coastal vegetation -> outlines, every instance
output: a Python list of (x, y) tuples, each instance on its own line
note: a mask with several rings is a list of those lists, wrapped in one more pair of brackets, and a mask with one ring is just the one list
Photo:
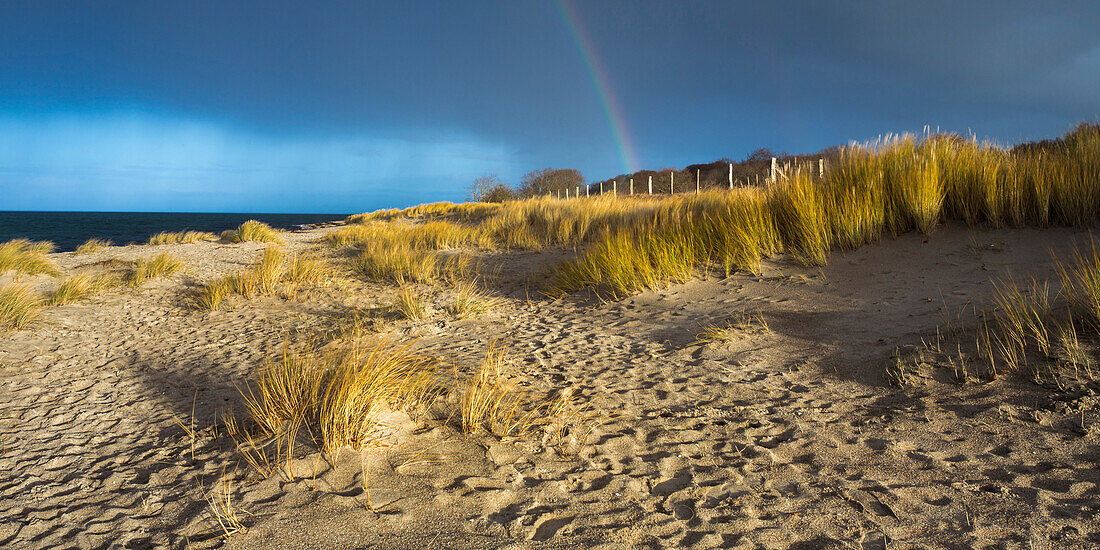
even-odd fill
[(110, 240), (106, 240), (97, 238), (90, 238), (75, 249), (74, 253), (78, 255), (89, 254), (96, 252), (108, 247), (112, 244)]
[(55, 276), (60, 273), (54, 264), (47, 256), (55, 247), (51, 242), (34, 242), (24, 239), (16, 239), (0, 244), (0, 274), (10, 271), (30, 275), (42, 274)]
[(180, 232), (161, 232), (150, 237), (147, 244), (154, 245), (189, 243), (217, 240), (218, 237), (213, 234), (208, 232), (190, 231), (182, 231)]
[(220, 236), (225, 241), (236, 243), (253, 241), (264, 243), (282, 244), (282, 240), (279, 236), (279, 232), (264, 223), (254, 220), (247, 220), (238, 226), (236, 229), (223, 231)]

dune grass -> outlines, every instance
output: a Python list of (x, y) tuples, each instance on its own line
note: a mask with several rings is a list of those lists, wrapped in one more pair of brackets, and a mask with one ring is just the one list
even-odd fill
[(418, 320), (426, 318), (428, 314), (427, 306), (421, 296), (411, 286), (405, 285), (399, 288), (394, 303), (394, 307), (405, 319), (414, 320)]
[(90, 238), (75, 249), (74, 253), (78, 255), (90, 254), (111, 246), (112, 242), (111, 241), (97, 238)]
[(504, 372), (511, 359), (503, 345), (495, 341), (490, 346), (474, 375), (461, 387), (460, 407), (461, 411), (461, 426), (464, 433), (471, 434), (482, 428), (499, 437), (523, 437), (546, 425), (548, 418), (544, 405), (531, 406), (529, 398), (516, 384), (505, 377)]
[(221, 233), (220, 237), (229, 242), (239, 243), (252, 241), (266, 243), (283, 244), (278, 232), (265, 223), (254, 220), (247, 220), (233, 230), (227, 230)]
[(546, 293), (556, 297), (588, 287), (611, 298), (684, 280), (694, 273), (718, 268), (727, 275), (737, 271), (758, 273), (761, 259), (783, 252), (808, 265), (825, 265), (831, 249), (851, 250), (880, 239), (883, 234), (897, 235), (916, 230), (929, 237), (939, 225), (951, 221), (969, 225), (1046, 227), (1053, 224), (1087, 226), (1096, 221), (1100, 199), (1100, 125), (1083, 125), (1056, 140), (1011, 151), (954, 135), (894, 136), (843, 148), (824, 173), (795, 170), (767, 186), (674, 195), (610, 195), (562, 200), (546, 196), (491, 205), (438, 203), (348, 217), (350, 225), (325, 237), (333, 245), (355, 245), (360, 253), (350, 264), (360, 275), (375, 280), (431, 282), (459, 270), (442, 264), (437, 250), (463, 247), (541, 250), (546, 247), (577, 247), (577, 256), (562, 263), (551, 276)]
[(150, 237), (147, 244), (152, 245), (177, 244), (186, 244), (204, 241), (210, 241), (217, 240), (218, 237), (212, 233), (195, 231), (182, 231), (180, 232), (161, 232)]
[(326, 234), (323, 240), (331, 245), (339, 246), (372, 244), (382, 246), (402, 245), (418, 250), (437, 250), (470, 246), (484, 248), (492, 248), (494, 243), (487, 235), (475, 228), (446, 221), (428, 221), (416, 224), (388, 223), (372, 223), (342, 227)]
[(47, 256), (54, 248), (53, 242), (34, 242), (24, 239), (15, 239), (4, 243), (0, 243), (0, 273), (13, 270), (19, 273), (31, 275), (42, 274), (56, 276), (61, 273)]
[(182, 270), (184, 266), (183, 262), (175, 258), (166, 251), (153, 257), (141, 259), (134, 261), (126, 278), (126, 283), (132, 287), (137, 287), (150, 280), (170, 276)]
[(66, 278), (61, 283), (50, 295), (46, 301), (47, 305), (55, 306), (73, 303), (101, 293), (120, 284), (121, 280), (114, 275), (105, 273), (95, 274), (80, 273)]
[(227, 298), (234, 295), (250, 298), (256, 296), (268, 296), (278, 294), (287, 299), (296, 299), (302, 290), (322, 286), (337, 279), (336, 271), (324, 260), (300, 254), (287, 254), (277, 246), (269, 245), (264, 251), (259, 261), (249, 270), (236, 272), (213, 279), (201, 285), (191, 296), (191, 305), (195, 310), (210, 311), (221, 309)]
[(29, 286), (18, 283), (9, 283), (0, 288), (0, 333), (26, 328), (32, 324), (38, 317), (44, 304), (42, 300)]
[(476, 280), (465, 280), (455, 284), (453, 301), (450, 312), (460, 319), (480, 315), (503, 304), (504, 300), (498, 297), (486, 294), (479, 289)]
[(429, 405), (435, 396), (437, 363), (433, 360), (414, 353), (406, 346), (395, 346), (383, 340), (370, 342), (356, 342), (346, 349), (323, 355), (310, 345), (285, 345), (280, 358), (266, 360), (255, 382), (242, 392), (250, 418), (266, 436), (278, 438), (304, 432), (312, 435), (318, 448), (330, 453), (344, 446), (361, 447), (374, 439), (378, 416), (392, 409), (416, 414)]

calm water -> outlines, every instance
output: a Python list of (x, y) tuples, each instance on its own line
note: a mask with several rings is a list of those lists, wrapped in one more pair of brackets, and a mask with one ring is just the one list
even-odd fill
[(340, 220), (346, 216), (339, 214), (277, 214), (187, 213), (107, 212), (46, 212), (0, 211), (0, 243), (16, 238), (25, 238), (36, 241), (53, 241), (57, 246), (58, 251), (70, 251), (91, 237), (111, 240), (116, 245), (145, 242), (150, 236), (163, 231), (195, 230), (216, 233), (232, 228), (249, 219), (255, 219), (280, 229), (292, 229), (298, 225)]

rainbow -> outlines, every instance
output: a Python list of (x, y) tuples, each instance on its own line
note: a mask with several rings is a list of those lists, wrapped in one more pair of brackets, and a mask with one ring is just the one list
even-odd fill
[(635, 172), (638, 166), (636, 150), (626, 126), (621, 105), (613, 93), (607, 71), (598, 57), (594, 46), (570, 0), (557, 0), (557, 4), (559, 13), (569, 32), (585, 65), (603, 108), (625, 173), (629, 174)]

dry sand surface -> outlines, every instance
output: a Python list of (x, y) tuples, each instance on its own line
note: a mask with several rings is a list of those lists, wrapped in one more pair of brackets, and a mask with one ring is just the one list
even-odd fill
[[(495, 288), (508, 302), (480, 317), (460, 320), (445, 312), (449, 289), (421, 287), (435, 307), (426, 321), (396, 320), (382, 308), (393, 301), (394, 287), (351, 280), (290, 302), (273, 297), (234, 301), (231, 310), (203, 313), (186, 309), (187, 286), (256, 261), (263, 247), (253, 243), (113, 247), (91, 255), (53, 254), (53, 259), (69, 273), (112, 259), (128, 260), (167, 250), (188, 264), (184, 274), (46, 311), (36, 327), (0, 336), (0, 546), (16, 548), (570, 548), (1077, 548), (1100, 546), (1100, 434), (1095, 385), (1062, 392), (1033, 384), (1020, 375), (959, 384), (949, 369), (927, 367), (902, 389), (888, 385), (883, 371), (899, 348), (917, 345), (953, 316), (960, 323), (990, 302), (991, 277), (1054, 276), (1049, 252), (1088, 242), (1087, 233), (1069, 230), (968, 230), (946, 226), (926, 241), (915, 233), (831, 257), (825, 269), (805, 268), (779, 257), (766, 263), (763, 275), (702, 279), (608, 303), (579, 296), (557, 301), (536, 297), (534, 282), (562, 253), (499, 253), (484, 260), (501, 268)], [(376, 318), (377, 330), (455, 365), (460, 376), (471, 371), (492, 341), (502, 339), (515, 359), (508, 373), (539, 395), (571, 388), (597, 411), (600, 423), (578, 454), (563, 456), (535, 440), (500, 441), (488, 435), (465, 436), (442, 420), (415, 423), (395, 413), (388, 445), (330, 455), (308, 454), (292, 464), (292, 474), (261, 479), (240, 460), (218, 419), (242, 404), (237, 390), (289, 335), (332, 331), (353, 311)], [(205, 496), (226, 492), (247, 529), (223, 540)], [(695, 340), (703, 325), (736, 320), (743, 311), (758, 320), (729, 342), (701, 344)], [(286, 234), (289, 250), (318, 249), (323, 229)], [(196, 428), (194, 441), (173, 419)], [(33, 280), (44, 289), (57, 282), (42, 276)]]

